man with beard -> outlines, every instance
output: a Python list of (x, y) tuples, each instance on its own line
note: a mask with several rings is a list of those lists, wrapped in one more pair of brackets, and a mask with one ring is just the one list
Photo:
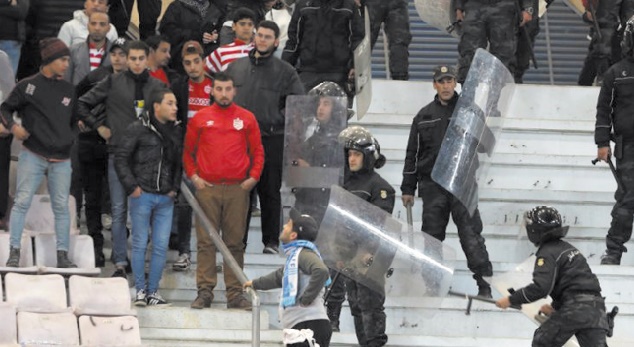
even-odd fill
[[(184, 69), (187, 74), (186, 78), (180, 79), (172, 86), (178, 102), (178, 119), (186, 130), (188, 122), (199, 111), (211, 105), (213, 101), (211, 94), (213, 83), (211, 79), (204, 74), (204, 64), (203, 49), (200, 43), (196, 41), (188, 41), (183, 46), (181, 57)], [(179, 251), (179, 257), (173, 265), (174, 271), (183, 271), (189, 269), (191, 264), (190, 255), (190, 245), (192, 222), (192, 209), (181, 194), (176, 201), (170, 240), (170, 247)]]
[(278, 238), (281, 227), (281, 196), (280, 192), (282, 176), (284, 136), (285, 123), (284, 112), (287, 96), (305, 94), (299, 78), (293, 67), (287, 63), (277, 58), (273, 54), (279, 44), (279, 28), (276, 23), (266, 20), (259, 23), (256, 33), (255, 42), (255, 49), (250, 52), (248, 56), (234, 61), (225, 72), (234, 78), (237, 91), (235, 102), (239, 105), (253, 112), (259, 124), (265, 153), (265, 163), (257, 190), (261, 204), (262, 241), (264, 245), (264, 253), (275, 254), (279, 252), (278, 243)]
[[(84, 4), (84, 9), (74, 11), (72, 20), (65, 22), (61, 27), (57, 36), (70, 47), (77, 43), (85, 41), (89, 33), (88, 29), (89, 17), (95, 12), (107, 13), (108, 0), (86, 0)], [(112, 41), (118, 38), (116, 28), (109, 23), (106, 31), (108, 39)], [(36, 6), (34, 3), (32, 6)]]
[(75, 44), (70, 47), (71, 53), (71, 57), (68, 68), (64, 77), (68, 81), (76, 85), (92, 71), (103, 65), (109, 65), (108, 53), (111, 43), (106, 37), (110, 24), (108, 14), (101, 12), (94, 12), (89, 16), (88, 29), (89, 34), (86, 40)]
[[(253, 114), (233, 102), (236, 91), (232, 77), (219, 72), (215, 77), (213, 89), (214, 104), (201, 110), (188, 122), (183, 155), (183, 160), (186, 173), (196, 188), (195, 195), (203, 211), (216, 230), (222, 234), (223, 241), (242, 269), (244, 262), (244, 245), (242, 240), (246, 227), (246, 217), (249, 207), (249, 194), (260, 178), (264, 161), (264, 154), (257, 122)], [(196, 309), (209, 308), (213, 300), (213, 290), (217, 283), (216, 256), (216, 247), (207, 231), (198, 220), (196, 227), (198, 246), (198, 265), (196, 278), (198, 295), (190, 307)], [(228, 308), (251, 310), (251, 304), (242, 294), (242, 286), (237, 276), (230, 268), (226, 268), (224, 275)]]
[[(108, 165), (108, 177), (110, 193), (112, 214), (113, 261), (116, 268), (113, 276), (127, 278), (126, 268), (128, 264), (127, 255), (127, 195), (114, 167), (114, 155), (128, 125), (139, 119), (144, 108), (145, 100), (149, 100), (151, 93), (155, 90), (165, 86), (162, 82), (150, 76), (147, 67), (147, 57), (149, 53), (149, 47), (141, 41), (133, 41), (129, 43), (127, 61), (128, 70), (122, 73), (109, 76), (80, 98), (78, 102), (78, 115), (81, 121), (87, 126), (97, 130), (100, 136), (107, 142), (109, 154)], [(106, 118), (104, 123), (100, 123), (91, 110), (101, 104), (105, 104)]]

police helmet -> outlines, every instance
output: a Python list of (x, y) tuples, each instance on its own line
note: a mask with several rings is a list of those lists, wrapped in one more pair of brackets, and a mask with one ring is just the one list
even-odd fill
[(555, 208), (548, 206), (537, 206), (523, 214), (528, 238), (536, 247), (547, 241), (564, 238), (568, 231), (568, 226), (563, 227), (561, 215), (559, 213)]
[(312, 88), (308, 93), (308, 95), (313, 96), (322, 96), (343, 97), (348, 97), (343, 89), (343, 88), (334, 82), (329, 81), (325, 81)]
[(626, 22), (625, 28), (621, 42), (622, 55), (626, 56), (631, 55), (634, 47), (634, 37), (633, 39), (634, 31), (634, 15)]
[(380, 168), (384, 165), (386, 160), (385, 156), (380, 153), (380, 146), (378, 140), (372, 136), (371, 132), (360, 126), (352, 126), (343, 130), (339, 135), (339, 140), (344, 146), (344, 151), (347, 158), (348, 154), (348, 151), (352, 149), (363, 153), (364, 157), (363, 167), (366, 169)]

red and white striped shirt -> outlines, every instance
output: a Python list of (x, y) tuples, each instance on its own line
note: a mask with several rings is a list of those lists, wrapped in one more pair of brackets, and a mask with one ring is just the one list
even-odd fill
[(233, 43), (222, 46), (218, 48), (205, 58), (205, 69), (209, 74), (226, 70), (229, 64), (237, 59), (247, 56), (248, 54), (254, 47), (254, 43), (246, 43), (240, 40), (236, 39)]
[(103, 56), (105, 52), (105, 45), (98, 49), (91, 43), (90, 42), (89, 46), (90, 72), (98, 68), (101, 64)]

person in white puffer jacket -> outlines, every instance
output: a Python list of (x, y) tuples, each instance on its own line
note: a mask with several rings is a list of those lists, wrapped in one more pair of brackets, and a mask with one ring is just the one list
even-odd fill
[[(108, 0), (86, 0), (84, 4), (84, 10), (74, 10), (73, 19), (64, 23), (61, 28), (58, 34), (58, 38), (64, 42), (69, 47), (79, 42), (84, 42), (88, 36), (88, 30), (87, 26), (89, 21), (89, 17), (92, 12), (97, 11), (107, 13)], [(114, 26), (110, 24), (110, 29), (108, 32), (107, 37), (108, 41), (112, 42), (118, 38), (117, 32)]]
[[(277, 2), (273, 2), (272, 7), (265, 15), (265, 19), (275, 22), (280, 28), (279, 47), (283, 47), (281, 49), (277, 49), (274, 53), (276, 57), (281, 59), (281, 55), (288, 39), (288, 28), (292, 17), (291, 14), (291, 10), (284, 1), (278, 0)], [(271, 2), (271, 0), (264, 5), (268, 6)]]

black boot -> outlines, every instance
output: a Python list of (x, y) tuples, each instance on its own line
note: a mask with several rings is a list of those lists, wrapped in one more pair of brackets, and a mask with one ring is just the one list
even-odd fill
[(94, 249), (95, 261), (95, 266), (100, 268), (105, 266), (105, 256), (102, 249), (98, 249), (96, 248)]
[(69, 260), (67, 255), (67, 251), (59, 250), (57, 252), (57, 267), (60, 268), (77, 268), (77, 266)]
[(621, 259), (621, 254), (619, 254), (608, 252), (601, 258), (601, 265), (620, 265)]
[(10, 250), (10, 254), (8, 259), (6, 263), (6, 267), (19, 267), (20, 255), (20, 249), (11, 247)]
[(473, 277), (476, 281), (478, 288), (478, 294), (476, 295), (487, 298), (492, 298), (492, 292), (489, 283), (484, 280), (482, 275), (478, 274), (474, 274)]
[(330, 321), (330, 324), (333, 332), (338, 332), (340, 331), (339, 324), (339, 319), (342, 307), (342, 304), (338, 302), (329, 302), (327, 305), (327, 315)]

